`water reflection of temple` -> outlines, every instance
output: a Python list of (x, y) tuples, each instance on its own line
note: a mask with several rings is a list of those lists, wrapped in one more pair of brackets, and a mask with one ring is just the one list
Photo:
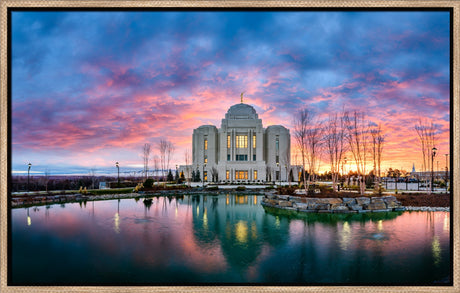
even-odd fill
[(198, 196), (192, 197), (193, 224), (194, 234), (204, 243), (213, 243), (220, 242), (224, 254), (228, 262), (234, 267), (242, 269), (253, 263), (262, 252), (263, 246), (268, 244), (272, 247), (280, 246), (288, 241), (289, 221), (279, 221), (279, 218), (267, 215), (259, 205), (260, 196), (252, 195), (227, 195), (225, 196)]

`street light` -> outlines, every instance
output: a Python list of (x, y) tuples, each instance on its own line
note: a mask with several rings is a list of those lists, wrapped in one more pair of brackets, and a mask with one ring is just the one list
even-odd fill
[(117, 176), (118, 180), (117, 178), (118, 186), (119, 187), (120, 186), (119, 171), (119, 164), (117, 161), (116, 164), (115, 164), (117, 168), (118, 174), (118, 178)]
[(396, 171), (395, 173), (396, 169), (395, 170), (393, 173), (393, 177), (396, 178), (395, 181), (395, 192), (397, 195), (398, 191), (397, 184), (398, 183), (399, 175), (399, 169), (397, 173)]
[(30, 170), (32, 165), (29, 161), (28, 166), (28, 173), (27, 188), (28, 193), (29, 191), (29, 185), (30, 179), (29, 181), (30, 174)]
[(431, 158), (432, 156), (431, 173), (431, 192), (433, 192), (434, 188), (433, 189), (434, 185), (434, 173), (433, 169), (434, 157), (436, 156), (436, 152), (437, 150), (434, 146), (432, 149), (432, 154)]
[(448, 154), (445, 154), (446, 159), (445, 172), (446, 170), (445, 178), (446, 192), (447, 194), (448, 188), (448, 163), (447, 158), (448, 160)]

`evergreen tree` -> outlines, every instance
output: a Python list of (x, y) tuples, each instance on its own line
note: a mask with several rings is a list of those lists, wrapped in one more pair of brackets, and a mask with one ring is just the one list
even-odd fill
[(200, 182), (201, 181), (200, 172), (198, 169), (195, 174), (196, 175), (195, 182)]
[(175, 176), (175, 181), (177, 182), (179, 179), (179, 174), (177, 170), (176, 169)]
[(173, 181), (174, 179), (170, 168), (167, 176), (167, 181)]
[(191, 180), (192, 182), (196, 182), (196, 174), (194, 170), (192, 170), (191, 176)]

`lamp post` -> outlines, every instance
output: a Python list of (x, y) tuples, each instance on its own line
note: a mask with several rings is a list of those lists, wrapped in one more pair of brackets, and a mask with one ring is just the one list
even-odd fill
[(417, 191), (420, 191), (420, 179), (419, 175), (416, 175), (417, 183)]
[(439, 179), (439, 160), (437, 160), (437, 165), (436, 174), (435, 178), (436, 176), (436, 179)]
[(432, 149), (432, 154), (431, 158), (432, 156), (431, 169), (431, 192), (433, 192), (434, 188), (434, 173), (433, 169), (434, 157), (436, 156), (436, 152), (437, 150), (434, 146)]
[[(344, 157), (344, 163), (346, 167), (347, 161), (347, 157)], [(346, 175), (345, 179), (348, 180), (347, 178), (348, 178), (348, 175)], [(342, 165), (342, 174), (343, 172), (343, 163)], [(347, 187), (348, 185), (348, 181), (347, 182)]]
[(408, 188), (409, 175), (407, 172), (405, 175), (406, 189), (407, 192)]
[(28, 166), (28, 173), (27, 188), (28, 193), (29, 192), (29, 188), (30, 178), (29, 180), (30, 176), (30, 170), (32, 165), (29, 161)]
[(446, 175), (445, 173), (445, 178), (446, 192), (447, 194), (448, 188), (448, 160), (447, 162), (448, 158), (448, 154), (445, 154), (446, 160), (445, 169)]
[(204, 183), (205, 175), (204, 171), (205, 173), (206, 162), (203, 166), (203, 176), (202, 174), (203, 181), (201, 182), (203, 182), (202, 186), (204, 189)]
[(119, 187), (120, 186), (119, 171), (119, 162), (115, 162), (117, 163), (115, 164), (117, 168), (117, 175), (118, 173), (117, 180), (117, 186)]
[(399, 175), (399, 169), (398, 172), (394, 172), (393, 174), (394, 176), (392, 177), (396, 178), (395, 181), (395, 191), (396, 195), (398, 192), (397, 183), (398, 183)]

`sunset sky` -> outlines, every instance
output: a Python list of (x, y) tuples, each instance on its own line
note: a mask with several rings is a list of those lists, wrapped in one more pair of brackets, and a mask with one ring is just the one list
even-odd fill
[(32, 163), (32, 172), (42, 172), (47, 168), (51, 174), (74, 173), (87, 174), (93, 167), (98, 173), (116, 172), (115, 161), (120, 162), (120, 172), (142, 170), (142, 145), (150, 142), (154, 154), (158, 152), (156, 146), (160, 139), (168, 139), (175, 144), (175, 152), (171, 165), (185, 164), (184, 150), (191, 147), (193, 129), (204, 124), (213, 124), (220, 128), (221, 121), (230, 106), (240, 102), (240, 93), (245, 91), (245, 102), (255, 107), (265, 127), (279, 123), (291, 129), (292, 146), (294, 146), (292, 119), (298, 109), (304, 107), (312, 108), (322, 117), (342, 109), (365, 111), (367, 119), (376, 124), (382, 123), (385, 139), (382, 168), (401, 168), (411, 171), (413, 162), (420, 171), (421, 152), (414, 126), (419, 117), (434, 122), (438, 130), (438, 159), (440, 169), (445, 167), (445, 154), (449, 153), (450, 111), (450, 16), (448, 12), (413, 11), (401, 12), (387, 11), (335, 12), (303, 11), (263, 12), (250, 11), (114, 12), (13, 11), (12, 16), (12, 172), (27, 172), (27, 163)]

